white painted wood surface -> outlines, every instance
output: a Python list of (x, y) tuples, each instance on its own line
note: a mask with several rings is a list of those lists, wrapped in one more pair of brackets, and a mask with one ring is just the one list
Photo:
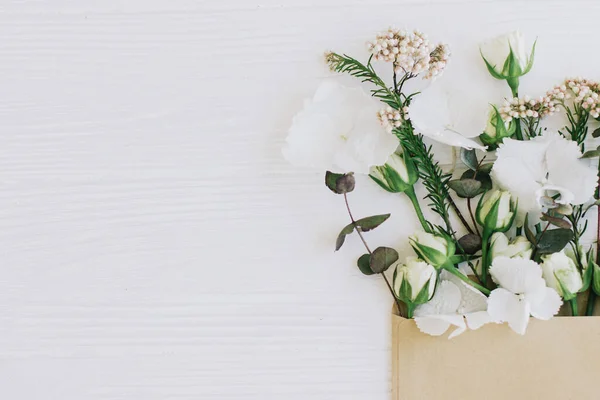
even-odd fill
[[(353, 265), (362, 248), (354, 236), (337, 255), (331, 250), (338, 230), (348, 221), (340, 199), (323, 188), (321, 174), (294, 169), (284, 162), (279, 152), (292, 116), (327, 73), (320, 58), (326, 48), (364, 57), (363, 43), (386, 26), (417, 27), (452, 46), (455, 55), (454, 72), (469, 77), (485, 76), (475, 45), (479, 40), (516, 28), (539, 38), (536, 66), (522, 89), (536, 96), (569, 74), (600, 78), (600, 54), (597, 50), (597, 19), (600, 3), (593, 1), (415, 1), (267, 0), (257, 1), (148, 0), (3, 0), (0, 4), (0, 259), (0, 398), (13, 400), (180, 399), (388, 399), (390, 386), (389, 297), (382, 280), (362, 276)], [(362, 178), (351, 200), (358, 216), (391, 211), (394, 216), (368, 239), (378, 245), (392, 245), (408, 253), (405, 239), (415, 223), (406, 199), (386, 195)]]

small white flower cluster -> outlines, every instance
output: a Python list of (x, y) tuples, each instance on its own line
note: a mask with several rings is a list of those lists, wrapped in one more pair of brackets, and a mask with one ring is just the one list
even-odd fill
[(445, 68), (450, 55), (449, 47), (444, 44), (438, 44), (430, 55), (429, 68), (427, 72), (424, 77), (426, 79), (431, 79), (441, 75)]
[(574, 101), (581, 104), (582, 107), (587, 110), (593, 118), (598, 118), (600, 115), (600, 83), (582, 78), (574, 78), (572, 79), (567, 79), (565, 84), (575, 95)]
[(423, 72), (427, 72), (426, 78), (428, 79), (441, 74), (447, 62), (449, 56), (449, 52), (446, 45), (433, 46), (424, 34), (418, 31), (409, 32), (400, 30), (394, 28), (390, 28), (385, 32), (378, 34), (375, 40), (367, 43), (368, 50), (372, 53), (375, 59), (388, 62), (393, 62), (397, 73), (403, 74), (417, 75)]
[(533, 99), (528, 96), (524, 96), (523, 98), (514, 98), (505, 100), (503, 105), (498, 110), (505, 123), (509, 123), (512, 119), (527, 118), (541, 118), (553, 114), (558, 111), (559, 99), (553, 94), (555, 90), (551, 90), (543, 96), (541, 96), (537, 99)]
[(392, 132), (393, 129), (401, 126), (404, 121), (408, 119), (408, 107), (404, 107), (402, 110), (396, 110), (389, 106), (377, 112), (379, 120), (383, 126), (388, 132)]

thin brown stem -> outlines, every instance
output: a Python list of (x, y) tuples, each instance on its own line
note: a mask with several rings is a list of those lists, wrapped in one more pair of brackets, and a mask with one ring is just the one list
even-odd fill
[(476, 231), (477, 235), (481, 237), (481, 234), (477, 226), (477, 224), (472, 208), (471, 202), (471, 198), (467, 198), (467, 205), (470, 216)]
[[(348, 194), (344, 193), (344, 198), (346, 206), (351, 222), (359, 236), (369, 254), (373, 254), (363, 236), (359, 226), (357, 225), (355, 220), (352, 214), (348, 201), (347, 195)], [(399, 313), (401, 309), (399, 300), (397, 298), (392, 287), (389, 282), (388, 278), (385, 276), (384, 272), (379, 273), (384, 279), (389, 290), (398, 308)]]
[(475, 233), (470, 226), (464, 217), (454, 201), (450, 195), (448, 195), (447, 199), (449, 204), (454, 210), (460, 220), (469, 233), (473, 234)]

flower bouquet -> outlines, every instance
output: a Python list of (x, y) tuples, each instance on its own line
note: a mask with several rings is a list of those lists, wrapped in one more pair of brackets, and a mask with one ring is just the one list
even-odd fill
[[(598, 149), (585, 149), (600, 133), (600, 83), (581, 78), (567, 79), (537, 98), (519, 95), (519, 81), (533, 68), (535, 43), (528, 47), (518, 31), (481, 44), (482, 64), (493, 78), (507, 82), (507, 99), (483, 98), (466, 106), (439, 79), (449, 62), (449, 47), (443, 44), (433, 45), (423, 33), (389, 29), (367, 44), (370, 55), (365, 62), (336, 52), (326, 52), (325, 61), (332, 71), (353, 76), (369, 87), (370, 96), (359, 88), (344, 87), (335, 80), (324, 81), (293, 122), (282, 153), (293, 165), (323, 168), (327, 188), (343, 198), (350, 220), (338, 235), (334, 250), (340, 250), (349, 234), (358, 234), (366, 251), (355, 263), (362, 274), (382, 277), (395, 303), (392, 321), (393, 399), (595, 398), (593, 366), (600, 347), (600, 318), (571, 318), (594, 315), (596, 296), (600, 294), (599, 252), (592, 246), (584, 247), (589, 215), (598, 213)], [(355, 174), (368, 174), (373, 182), (391, 194), (408, 197), (421, 227), (408, 239), (414, 253), (401, 260), (396, 249), (369, 244), (366, 233), (384, 223), (391, 214), (354, 218), (348, 197), (355, 188)], [(460, 151), (461, 168), (443, 169), (430, 142), (446, 144), (448, 152)], [(553, 130), (546, 121), (563, 117), (563, 127)], [(414, 188), (420, 185), (427, 195), (419, 196)], [(375, 70), (390, 69), (385, 79)]]

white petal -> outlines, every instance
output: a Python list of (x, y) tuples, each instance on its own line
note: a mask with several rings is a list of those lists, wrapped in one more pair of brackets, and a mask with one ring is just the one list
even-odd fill
[(291, 163), (297, 166), (322, 169), (329, 169), (340, 172), (368, 173), (371, 166), (384, 164), (390, 154), (396, 150), (399, 141), (393, 134), (386, 132), (377, 120), (377, 112), (380, 108), (379, 104), (361, 89), (344, 87), (335, 80), (330, 79), (324, 81), (319, 87), (312, 100), (307, 100), (302, 111), (295, 116), (282, 151), (285, 158)]
[(587, 161), (580, 159), (581, 155), (580, 149), (576, 142), (560, 137), (550, 144), (547, 153), (548, 179), (552, 184), (565, 189), (571, 193), (573, 197), (570, 202), (573, 204), (581, 204), (586, 202), (593, 196), (597, 183), (597, 177), (595, 168), (592, 168)]
[(464, 316), (469, 329), (475, 330), (478, 329), (484, 325), (493, 322), (492, 318), (487, 311), (479, 311), (466, 314)]
[(504, 322), (508, 322), (509, 326), (516, 332), (520, 334), (524, 334), (529, 321), (530, 311), (530, 306), (529, 302), (520, 300), (518, 296), (502, 288), (494, 289), (488, 298), (488, 312), (491, 318), (495, 321)]
[[(482, 311), (487, 309), (487, 297), (470, 285), (464, 282), (454, 275), (447, 273), (449, 275), (444, 275), (449, 281), (453, 283), (459, 288), (461, 296), (461, 301), (457, 310), (458, 314), (465, 314), (477, 311)], [(461, 270), (460, 272), (464, 274)]]
[[(469, 99), (468, 94), (459, 88), (446, 87), (444, 82), (432, 86), (416, 96), (412, 101), (409, 111), (410, 119), (418, 132), (436, 141), (453, 146), (485, 150), (484, 146), (468, 138), (478, 136), (485, 128), (487, 121), (487, 111), (488, 105), (485, 100), (477, 99)], [(484, 110), (479, 112), (473, 108)]]
[(417, 326), (421, 332), (426, 333), (433, 336), (439, 336), (445, 333), (451, 324), (434, 316), (424, 317), (415, 317), (415, 321)]
[(531, 315), (536, 318), (544, 320), (548, 320), (557, 314), (562, 304), (562, 299), (554, 289), (546, 287), (541, 293), (541, 295), (536, 295), (533, 299), (529, 300), (531, 304)]
[(415, 316), (425, 316), (438, 315), (455, 314), (461, 302), (461, 293), (459, 288), (453, 283), (449, 281), (441, 281), (438, 286), (432, 299), (427, 303), (417, 306), (414, 313)]
[(497, 158), (492, 171), (493, 180), (502, 188), (509, 191), (518, 201), (518, 222), (522, 222), (526, 214), (530, 212), (537, 214), (541, 212), (541, 208), (537, 203), (536, 191), (540, 189), (547, 175), (546, 158), (546, 151), (549, 145), (549, 141), (535, 138), (539, 140), (520, 141), (509, 139), (505, 139), (496, 152)]
[(513, 293), (518, 294), (529, 293), (537, 290), (541, 287), (546, 287), (545, 282), (542, 277), (542, 269), (538, 264), (531, 260), (518, 257), (512, 258), (501, 256), (494, 259), (489, 271), (494, 281), (501, 287), (508, 290)]

